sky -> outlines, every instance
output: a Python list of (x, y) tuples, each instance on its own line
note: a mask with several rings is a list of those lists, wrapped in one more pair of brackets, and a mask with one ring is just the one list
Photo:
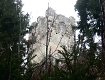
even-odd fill
[[(77, 0), (22, 0), (23, 5), (23, 9), (21, 9), (25, 12), (23, 13), (27, 13), (27, 11), (30, 15), (31, 21), (30, 19), (30, 24), (33, 22), (35, 22), (39, 16), (45, 16), (45, 11), (46, 11), (48, 7), (48, 3), (49, 3), (49, 7), (53, 8), (56, 12), (57, 14), (61, 14), (67, 17), (73, 16), (76, 20), (77, 22), (79, 19), (77, 13), (76, 11), (75, 13), (75, 10), (74, 5), (75, 5)], [(96, 40), (94, 41), (98, 41), (99, 40), (95, 38)], [(28, 36), (27, 38), (28, 34), (26, 37), (28, 40)], [(78, 31), (77, 34), (79, 33)]]
[(31, 21), (30, 19), (31, 23), (36, 21), (38, 16), (45, 16), (45, 11), (46, 11), (48, 7), (48, 3), (49, 3), (49, 7), (53, 8), (56, 12), (57, 14), (61, 14), (67, 17), (74, 16), (72, 17), (77, 18), (77, 14), (74, 9), (74, 6), (77, 0), (22, 0), (23, 5), (23, 9), (21, 9), (25, 12), (23, 13), (27, 13), (27, 11), (30, 15)]
[[(56, 12), (57, 14), (61, 14), (67, 17), (73, 16), (76, 20), (78, 20), (78, 16), (76, 12), (75, 13), (74, 5), (75, 5), (77, 0), (22, 0), (23, 6), (22, 11), (23, 9), (24, 13), (27, 13), (27, 11), (30, 15), (30, 19), (31, 17), (30, 22), (30, 26), (31, 24), (32, 23), (38, 20), (36, 19), (40, 16), (45, 16), (45, 12), (48, 8), (48, 4), (49, 2), (49, 7), (53, 8)], [(26, 40), (28, 40), (29, 36), (28, 38), (29, 34), (28, 33), (25, 37)]]

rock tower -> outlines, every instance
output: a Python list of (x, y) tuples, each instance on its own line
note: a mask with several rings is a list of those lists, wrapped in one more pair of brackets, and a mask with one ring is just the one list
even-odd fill
[(52, 55), (56, 60), (57, 57), (57, 59), (62, 57), (63, 56), (57, 53), (58, 50), (62, 50), (62, 47), (60, 46), (65, 46), (69, 49), (71, 49), (71, 48), (74, 44), (74, 33), (73, 26), (75, 26), (75, 19), (72, 17), (68, 18), (62, 15), (58, 14), (56, 14), (55, 10), (51, 9), (53, 8), (48, 8), (46, 11), (45, 17), (41, 17), (41, 16), (37, 18), (37, 22), (32, 23), (33, 28), (31, 34), (30, 32), (29, 40), (32, 40), (33, 42), (31, 46), (31, 50), (32, 48), (33, 50), (34, 51), (32, 56), (33, 56), (37, 55), (36, 56), (32, 61), (32, 62), (36, 62), (39, 63), (45, 56), (46, 58), (46, 44), (47, 32), (48, 34), (48, 40), (47, 38), (48, 44), (48, 55)]

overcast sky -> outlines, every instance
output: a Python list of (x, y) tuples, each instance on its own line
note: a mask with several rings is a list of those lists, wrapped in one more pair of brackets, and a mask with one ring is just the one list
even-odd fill
[(31, 18), (31, 22), (32, 22), (36, 21), (38, 16), (45, 16), (45, 12), (48, 7), (48, 3), (49, 1), (49, 6), (55, 10), (56, 12), (56, 13), (64, 15), (67, 17), (68, 17), (72, 16), (76, 18), (77, 16), (77, 15), (74, 9), (74, 6), (77, 0), (22, 0), (23, 4), (24, 4), (23, 8), (23, 12), (24, 10), (26, 14), (27, 11), (29, 13)]

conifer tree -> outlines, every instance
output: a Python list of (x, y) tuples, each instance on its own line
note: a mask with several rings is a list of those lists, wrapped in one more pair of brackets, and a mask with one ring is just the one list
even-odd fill
[(22, 65), (24, 63), (23, 56), (24, 56), (26, 52), (26, 48), (25, 48), (26, 46), (24, 42), (24, 38), (23, 38), (27, 31), (28, 24), (29, 20), (29, 15), (27, 14), (25, 15), (23, 14), (21, 8), (22, 10), (22, 4), (21, 0), (1, 0), (0, 3), (0, 80), (24, 80), (23, 77), (25, 69)]

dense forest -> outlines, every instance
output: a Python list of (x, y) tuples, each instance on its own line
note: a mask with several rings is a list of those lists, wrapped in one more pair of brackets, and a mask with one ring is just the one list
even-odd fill
[[(30, 18), (28, 12), (27, 14), (23, 14), (22, 7), (23, 5), (21, 0), (1, 0), (0, 3), (0, 80), (105, 80), (105, 1), (103, 0), (77, 0), (76, 4), (75, 5), (75, 9), (78, 13), (79, 17), (79, 20), (74, 28), (74, 29), (79, 31), (78, 36), (75, 40), (74, 46), (72, 47), (72, 51), (67, 50), (65, 46), (62, 46), (63, 50), (63, 51), (58, 50), (58, 54), (61, 54), (64, 58), (63, 62), (63, 66), (59, 66), (58, 64), (62, 61), (61, 59), (57, 59), (55, 64), (50, 60), (50, 56), (46, 56), (48, 57), (47, 63), (45, 59), (40, 63), (38, 63), (32, 64), (31, 61), (33, 52), (34, 51), (30, 50), (30, 45), (32, 45), (32, 43), (24, 38), (26, 34), (31, 32), (32, 28), (33, 27), (29, 25)], [(98, 41), (94, 41), (97, 37)]]

